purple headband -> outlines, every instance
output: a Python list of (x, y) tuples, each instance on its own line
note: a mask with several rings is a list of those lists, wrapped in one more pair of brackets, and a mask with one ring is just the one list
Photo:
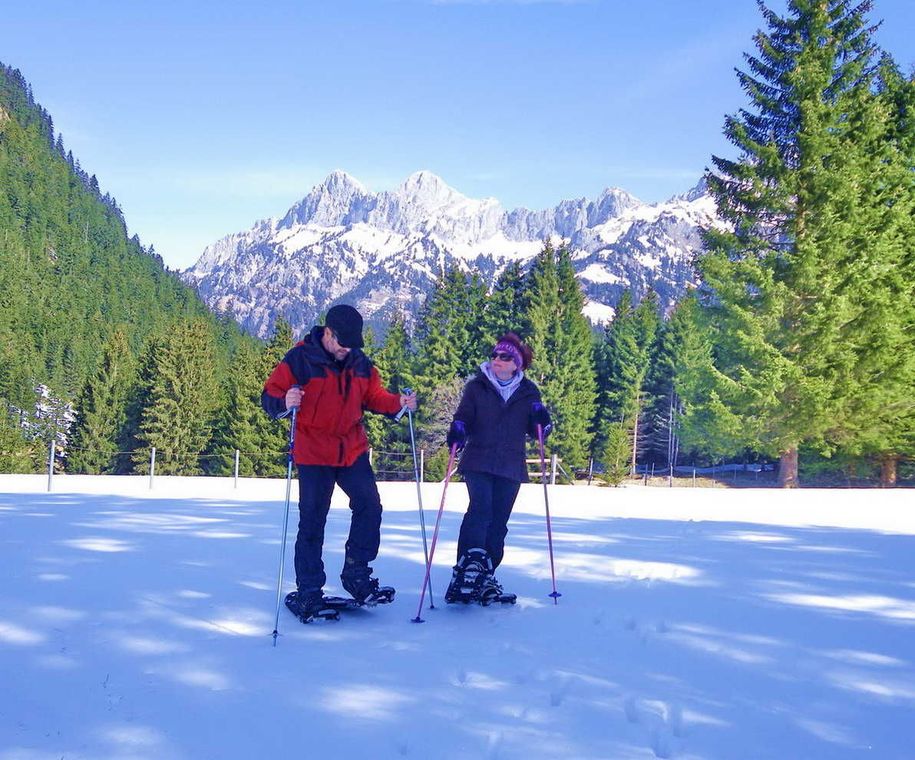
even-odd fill
[(493, 354), (500, 353), (505, 353), (511, 355), (516, 366), (520, 370), (523, 366), (523, 358), (521, 353), (517, 347), (512, 343), (506, 341), (502, 341), (497, 343), (493, 350)]

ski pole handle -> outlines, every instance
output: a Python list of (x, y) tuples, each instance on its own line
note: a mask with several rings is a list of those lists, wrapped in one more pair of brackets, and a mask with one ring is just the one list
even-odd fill
[[(295, 439), (296, 419), (299, 406), (294, 406), (291, 410), (291, 421), (288, 439), (288, 451), (289, 461), (292, 461), (292, 455)], [(299, 385), (294, 385), (293, 388), (299, 388)]]
[[(408, 408), (405, 404), (399, 411), (394, 418), (394, 422), (399, 422), (402, 418), (404, 414), (408, 412)], [(412, 392), (410, 388), (405, 388), (401, 390), (403, 395), (408, 395)]]

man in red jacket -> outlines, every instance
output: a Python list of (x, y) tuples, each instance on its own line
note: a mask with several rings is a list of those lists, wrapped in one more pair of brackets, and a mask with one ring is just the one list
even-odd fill
[(262, 406), (272, 418), (286, 417), (297, 407), (293, 460), (298, 468), (300, 517), (295, 548), (295, 564), (298, 606), (307, 617), (321, 609), (326, 578), (322, 556), (325, 524), (335, 483), (350, 497), (351, 522), (341, 579), (344, 587), (357, 601), (390, 601), (395, 593), (392, 588), (380, 587), (368, 563), (375, 559), (379, 550), (382, 507), (368, 453), (368, 441), (362, 421), (364, 410), (393, 416), (404, 406), (416, 410), (416, 394), (398, 395), (384, 389), (374, 366), (361, 350), (363, 318), (354, 307), (340, 304), (329, 309), (323, 326), (314, 326), (307, 337), (291, 349), (266, 380), (262, 396)]

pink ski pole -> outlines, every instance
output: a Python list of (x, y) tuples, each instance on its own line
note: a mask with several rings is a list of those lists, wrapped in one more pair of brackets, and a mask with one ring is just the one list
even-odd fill
[(421, 617), (421, 613), (424, 601), (425, 593), (430, 579), (431, 567), (440, 527), (440, 522), (444, 509), (447, 489), (457, 451), (457, 445), (456, 443), (451, 446), (441, 500), (436, 520), (431, 544), (426, 564), (426, 568), (419, 605), (416, 616), (410, 622), (419, 623), (425, 622)]
[(547, 531), (552, 581), (552, 593), (548, 595), (554, 599), (554, 604), (558, 604), (558, 597), (562, 595), (556, 590), (556, 584), (551, 525), (548, 496), (543, 431), (542, 426), (538, 423), (537, 430), (541, 463), (541, 470), (544, 493)]

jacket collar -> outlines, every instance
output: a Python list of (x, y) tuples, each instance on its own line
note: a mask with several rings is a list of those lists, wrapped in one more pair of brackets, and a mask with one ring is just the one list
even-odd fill
[(504, 402), (508, 403), (515, 400), (524, 395), (522, 391), (525, 378), (522, 371), (518, 371), (513, 377), (510, 383), (504, 386), (500, 384), (498, 380), (492, 372), (489, 362), (484, 362), (479, 366), (477, 377), (481, 383), (489, 389), (501, 396)]
[(343, 362), (339, 362), (323, 348), (322, 340), (324, 326), (314, 326), (303, 340), (302, 344), (306, 350), (310, 361), (340, 370), (353, 367), (362, 353), (360, 349), (352, 348)]

